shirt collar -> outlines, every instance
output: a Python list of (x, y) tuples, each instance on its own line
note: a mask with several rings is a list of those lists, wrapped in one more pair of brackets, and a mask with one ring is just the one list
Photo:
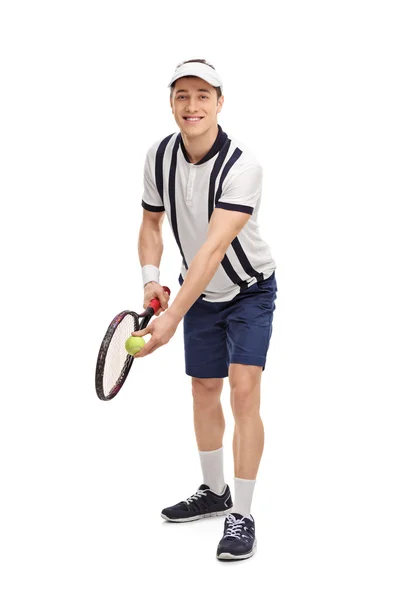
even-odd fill
[[(226, 133), (222, 129), (220, 125), (218, 125), (218, 134), (215, 141), (213, 145), (206, 155), (198, 162), (193, 164), (197, 166), (202, 164), (206, 162), (215, 156), (221, 150), (225, 143), (228, 137)], [(186, 161), (190, 163), (190, 161), (185, 147), (183, 141), (181, 134), (179, 134), (180, 144), (181, 149)]]

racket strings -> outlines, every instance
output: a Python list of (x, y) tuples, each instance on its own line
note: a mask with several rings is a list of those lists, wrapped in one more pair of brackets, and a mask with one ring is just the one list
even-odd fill
[(128, 313), (117, 326), (112, 337), (107, 353), (105, 362), (103, 378), (103, 385), (104, 393), (107, 397), (111, 391), (119, 381), (129, 363), (131, 362), (132, 358), (126, 351), (125, 344), (126, 339), (130, 337), (131, 333), (139, 329), (139, 325), (138, 318)]

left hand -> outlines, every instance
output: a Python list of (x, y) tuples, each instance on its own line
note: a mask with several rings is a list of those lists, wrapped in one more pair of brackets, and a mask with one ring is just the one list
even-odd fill
[(167, 311), (162, 315), (149, 324), (147, 328), (132, 332), (132, 336), (141, 337), (145, 336), (147, 334), (151, 334), (151, 339), (139, 352), (135, 354), (135, 358), (140, 358), (150, 354), (160, 347), (168, 343), (176, 331), (179, 321), (177, 321)]

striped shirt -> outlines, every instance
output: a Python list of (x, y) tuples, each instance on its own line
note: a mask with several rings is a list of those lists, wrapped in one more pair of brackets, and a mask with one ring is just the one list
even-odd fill
[(237, 211), (250, 214), (250, 218), (229, 247), (215, 274), (202, 294), (203, 300), (213, 302), (228, 301), (234, 298), (241, 290), (269, 277), (276, 267), (268, 245), (260, 236), (257, 218), (261, 200), (262, 168), (253, 155), (238, 142), (229, 136), (219, 127), (218, 135), (210, 151), (197, 163), (191, 164), (180, 133), (172, 134), (152, 145), (147, 154), (144, 172), (144, 190), (142, 204), (144, 209), (155, 212), (165, 211), (182, 257), (181, 273), (179, 279), (182, 284), (192, 260), (206, 240), (209, 222), (214, 208)]

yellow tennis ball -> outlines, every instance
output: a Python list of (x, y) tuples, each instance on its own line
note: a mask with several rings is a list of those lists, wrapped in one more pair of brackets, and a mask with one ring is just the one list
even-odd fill
[(131, 336), (126, 340), (125, 344), (125, 348), (129, 355), (134, 355), (140, 351), (144, 346), (145, 344), (145, 340), (141, 337)]

